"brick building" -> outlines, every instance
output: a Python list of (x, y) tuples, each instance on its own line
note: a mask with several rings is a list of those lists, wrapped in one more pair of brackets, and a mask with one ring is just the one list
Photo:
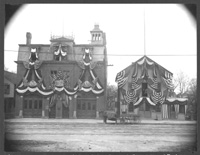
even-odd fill
[(12, 118), (14, 117), (15, 107), (15, 96), (16, 80), (16, 76), (18, 76), (14, 73), (6, 71), (4, 71), (4, 106), (5, 118)]
[(16, 99), (16, 117), (28, 117), (51, 118), (99, 118), (99, 111), (105, 110), (106, 106), (107, 65), (106, 34), (99, 29), (99, 25), (95, 25), (93, 30), (91, 32), (91, 43), (87, 44), (75, 44), (73, 37), (58, 37), (52, 36), (49, 44), (31, 44), (31, 40), (32, 36), (30, 32), (26, 34), (27, 40), (26, 44), (20, 44), (19, 47), (17, 65), (17, 79), (18, 85), (16, 91), (17, 92)]

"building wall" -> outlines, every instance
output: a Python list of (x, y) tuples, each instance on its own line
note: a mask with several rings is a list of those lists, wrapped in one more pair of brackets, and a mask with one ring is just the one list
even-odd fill
[(10, 86), (9, 93), (10, 94), (5, 94), (4, 92), (4, 98), (14, 98), (14, 95), (15, 85), (5, 78), (4, 79), (4, 84), (8, 84)]
[[(105, 110), (106, 106), (105, 107), (106, 101), (106, 94), (107, 80), (106, 82), (107, 74), (107, 65), (106, 48), (104, 42), (105, 37), (101, 37), (101, 40), (94, 43), (88, 44), (82, 44), (76, 45), (73, 40), (67, 39), (62, 37), (60, 38), (50, 38), (52, 39), (49, 45), (45, 44), (31, 44), (31, 37), (29, 44), (20, 44), (19, 46), (17, 72), (17, 81), (18, 85), (23, 78), (26, 71), (23, 62), (29, 62), (29, 58), (31, 53), (32, 48), (36, 48), (37, 56), (38, 54), (39, 59), (42, 63), (39, 69), (41, 72), (42, 77), (47, 89), (49, 89), (51, 85), (51, 71), (57, 71), (59, 70), (64, 71), (68, 71), (69, 81), (70, 88), (74, 88), (77, 83), (80, 76), (83, 70), (79, 66), (78, 62), (82, 62), (84, 53), (85, 53), (85, 49), (90, 48), (90, 53), (92, 57), (92, 62), (98, 62), (93, 70), (96, 74), (98, 78), (104, 89), (104, 95), (97, 97), (96, 109), (97, 113), (97, 118), (99, 111)], [(67, 51), (67, 59), (60, 61), (54, 61), (54, 46), (58, 46), (61, 45), (66, 47)], [(77, 101), (76, 96), (72, 96), (69, 101), (69, 118), (76, 118), (77, 105)], [(23, 97), (18, 96), (17, 94), (16, 99), (17, 106), (16, 107), (16, 117), (23, 117)], [(42, 113), (42, 117), (49, 118), (49, 98), (43, 98)], [(104, 33), (101, 30), (100, 33)]]

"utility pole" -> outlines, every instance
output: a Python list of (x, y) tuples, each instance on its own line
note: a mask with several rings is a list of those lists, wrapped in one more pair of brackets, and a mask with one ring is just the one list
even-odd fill
[(145, 5), (144, 7), (144, 55), (146, 55), (146, 41), (145, 34), (146, 36), (145, 25)]
[(120, 116), (120, 89), (118, 85), (117, 94), (117, 105), (116, 106), (117, 110), (116, 115), (117, 113), (117, 118), (121, 117)]

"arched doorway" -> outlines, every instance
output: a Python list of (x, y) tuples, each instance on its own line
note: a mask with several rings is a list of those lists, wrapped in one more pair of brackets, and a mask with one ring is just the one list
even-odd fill
[(69, 118), (69, 100), (67, 95), (63, 94), (56, 94), (53, 96), (52, 97), (50, 101), (49, 108), (49, 118)]

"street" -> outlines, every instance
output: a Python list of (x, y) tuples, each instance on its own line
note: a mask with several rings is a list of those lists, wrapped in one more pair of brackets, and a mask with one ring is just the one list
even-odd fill
[(10, 121), (5, 121), (5, 151), (8, 152), (79, 152), (168, 152), (191, 151), (195, 151), (196, 147), (196, 123), (184, 123), (188, 121), (176, 122), (160, 122), (153, 120), (149, 121), (143, 121), (139, 124), (116, 124), (108, 120), (108, 124), (104, 124), (102, 120), (72, 119), (23, 119), (16, 121), (14, 119)]

